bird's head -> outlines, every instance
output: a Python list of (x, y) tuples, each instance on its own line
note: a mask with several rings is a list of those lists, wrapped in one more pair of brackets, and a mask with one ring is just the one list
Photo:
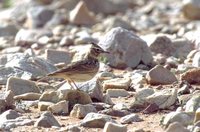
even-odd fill
[(90, 55), (93, 57), (97, 57), (101, 54), (105, 53), (109, 53), (110, 52), (106, 51), (100, 47), (100, 46), (94, 43), (91, 43)]

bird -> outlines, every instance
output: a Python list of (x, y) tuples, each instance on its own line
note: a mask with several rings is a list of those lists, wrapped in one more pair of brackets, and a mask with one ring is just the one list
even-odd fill
[(66, 80), (73, 89), (75, 87), (78, 91), (79, 89), (75, 82), (83, 82), (91, 80), (97, 73), (99, 70), (99, 65), (98, 56), (101, 54), (105, 53), (109, 53), (110, 52), (106, 51), (98, 45), (94, 43), (89, 43), (91, 44), (90, 48), (87, 53), (85, 58), (83, 59), (72, 63), (54, 72), (47, 74), (47, 77), (60, 78), (62, 78)]

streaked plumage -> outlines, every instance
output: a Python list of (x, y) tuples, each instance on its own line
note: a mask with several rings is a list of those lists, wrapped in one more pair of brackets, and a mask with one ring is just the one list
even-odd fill
[(92, 45), (88, 53), (86, 58), (83, 60), (78, 61), (66, 66), (67, 67), (65, 67), (47, 75), (48, 76), (50, 77), (63, 78), (68, 81), (71, 86), (71, 81), (76, 86), (74, 82), (82, 82), (87, 81), (93, 78), (98, 71), (99, 69), (99, 63), (97, 57), (102, 53), (108, 53), (102, 49), (102, 48), (95, 44), (92, 44)]

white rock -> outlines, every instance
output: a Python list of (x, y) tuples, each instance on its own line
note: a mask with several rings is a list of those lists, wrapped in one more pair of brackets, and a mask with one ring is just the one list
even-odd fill
[(128, 124), (134, 122), (138, 122), (143, 121), (139, 116), (139, 115), (132, 113), (134, 114), (127, 115), (121, 118), (120, 121), (122, 124)]
[(113, 97), (125, 97), (129, 95), (129, 94), (126, 90), (122, 89), (109, 89), (105, 92), (112, 98)]
[(126, 125), (122, 125), (110, 122), (107, 122), (104, 127), (103, 132), (127, 132), (127, 126)]
[(69, 103), (69, 102), (65, 100), (64, 100), (62, 101), (61, 101), (55, 104), (51, 105), (47, 108), (48, 110), (55, 114), (68, 114), (69, 110), (68, 111)]
[(86, 105), (76, 104), (73, 108), (71, 112), (70, 111), (70, 116), (72, 116), (78, 118), (84, 118), (88, 113), (92, 112), (96, 113), (97, 112), (96, 108), (92, 105), (88, 104)]
[(152, 62), (153, 58), (151, 54), (150, 50), (147, 45), (146, 42), (141, 39), (136, 35), (132, 32), (127, 30), (120, 27), (119, 27), (111, 29), (109, 32), (108, 31), (102, 39), (100, 39), (99, 44), (102, 47), (107, 51), (110, 51), (110, 54), (104, 56), (108, 57), (107, 58), (110, 65), (116, 67), (120, 68), (129, 67), (136, 67), (141, 61), (146, 65), (150, 64)]

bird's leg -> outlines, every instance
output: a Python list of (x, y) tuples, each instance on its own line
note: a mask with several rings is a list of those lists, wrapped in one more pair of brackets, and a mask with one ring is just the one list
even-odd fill
[(78, 86), (77, 86), (73, 80), (70, 80), (76, 88), (76, 90), (79, 90)]
[(72, 86), (72, 81), (71, 80), (67, 80), (69, 85), (71, 86), (71, 88), (75, 89), (73, 85)]

